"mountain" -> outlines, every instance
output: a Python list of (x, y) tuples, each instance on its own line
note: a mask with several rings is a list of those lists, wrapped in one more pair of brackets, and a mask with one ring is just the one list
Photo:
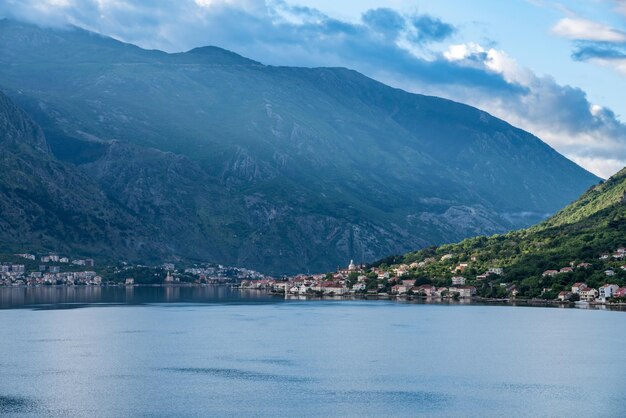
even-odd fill
[(120, 206), (110, 201), (95, 182), (91, 181), (79, 169), (58, 161), (51, 153), (42, 131), (23, 111), (18, 108), (5, 96), (0, 93), (0, 226), (3, 248), (19, 250), (24, 246), (35, 249), (79, 250), (83, 249), (109, 251), (109, 248), (138, 248), (145, 244), (148, 234), (139, 227), (134, 230), (132, 236), (125, 234), (137, 221)]
[[(415, 276), (423, 278), (435, 278), (444, 283), (454, 274), (451, 270), (461, 263), (468, 263), (467, 270), (462, 274), (486, 292), (485, 296), (493, 296), (492, 291), (500, 283), (516, 284), (521, 296), (554, 298), (559, 291), (568, 290), (574, 282), (585, 282), (590, 286), (596, 288), (608, 282), (626, 285), (626, 271), (620, 267), (626, 262), (612, 255), (619, 248), (626, 247), (626, 167), (605, 182), (590, 189), (577, 200), (547, 220), (533, 227), (496, 236), (471, 238), (455, 244), (432, 247), (398, 257), (392, 257), (382, 262), (390, 264), (409, 264), (427, 262), (412, 272)], [(473, 281), (476, 277), (491, 268), (504, 268), (504, 276), (491, 276), (487, 282)], [(560, 271), (563, 267), (573, 267), (573, 271), (550, 275), (543, 275), (548, 270)], [(616, 276), (606, 277), (605, 270), (613, 270)]]
[[(339, 68), (296, 68), (267, 66), (213, 46), (173, 54), (143, 49), (77, 28), (51, 29), (6, 20), (0, 21), (0, 88), (42, 128), (49, 150), (46, 156), (82, 178), (96, 195), (134, 220), (124, 233), (138, 242), (150, 241), (150, 246), (134, 245), (128, 256), (140, 261), (161, 257), (209, 260), (249, 267), (271, 273), (328, 270), (352, 258), (361, 261), (481, 234), (493, 234), (531, 225), (562, 208), (599, 179), (557, 153), (539, 139), (477, 109), (443, 99), (409, 93), (389, 87), (350, 70)], [(98, 240), (87, 231), (74, 241), (85, 250)], [(50, 235), (50, 245), (74, 245), (61, 231)], [(76, 208), (87, 215), (97, 200)], [(109, 251), (102, 245), (91, 247), (106, 256)], [(5, 245), (27, 238), (19, 233)]]

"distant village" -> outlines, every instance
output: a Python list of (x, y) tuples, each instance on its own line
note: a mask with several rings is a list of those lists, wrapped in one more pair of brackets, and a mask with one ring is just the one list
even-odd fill
[[(29, 264), (16, 263), (4, 263), (0, 264), (0, 285), (5, 286), (27, 286), (60, 284), (77, 285), (100, 285), (103, 279), (93, 270), (95, 263), (93, 259), (73, 259), (53, 254), (42, 256), (39, 258), (33, 254), (25, 253), (14, 255), (17, 257), (25, 260)], [(37, 262), (39, 263), (36, 269), (32, 266)]]
[(207, 284), (236, 283), (245, 279), (259, 279), (265, 277), (261, 274), (249, 269), (210, 264), (195, 265), (178, 270), (173, 263), (167, 263), (157, 266), (132, 265), (124, 262), (117, 266), (102, 266), (98, 269), (94, 260), (90, 258), (79, 258), (75, 259), (55, 254), (50, 254), (39, 256), (30, 253), (14, 254), (12, 260), (22, 259), (24, 262), (0, 262), (0, 286), (76, 286), (83, 285), (87, 286), (120, 285), (131, 286), (145, 284)]

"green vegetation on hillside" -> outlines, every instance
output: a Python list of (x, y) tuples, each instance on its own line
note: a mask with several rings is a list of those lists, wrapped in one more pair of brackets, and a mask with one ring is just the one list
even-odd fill
[[(598, 287), (606, 283), (626, 285), (626, 271), (621, 267), (626, 265), (626, 260), (612, 256), (618, 248), (626, 246), (626, 168), (603, 183), (588, 190), (581, 198), (546, 221), (534, 227), (505, 234), (488, 237), (483, 236), (464, 240), (459, 243), (428, 248), (402, 256), (390, 258), (375, 264), (404, 264), (423, 263), (422, 267), (412, 268), (410, 276), (427, 278), (435, 282), (446, 283), (453, 275), (463, 275), (475, 285), (483, 296), (502, 296), (507, 293), (503, 289), (515, 284), (520, 297), (537, 297), (554, 298), (559, 291), (566, 290), (575, 282), (585, 282), (592, 287)], [(487, 278), (476, 279), (491, 268), (504, 268), (503, 276), (492, 275)], [(572, 266), (572, 270), (550, 276), (542, 274), (549, 270), (559, 270)], [(452, 271), (462, 263), (467, 263), (462, 272)], [(616, 275), (607, 277), (606, 270), (612, 270)], [(578, 267), (586, 262), (590, 266)], [(499, 283), (506, 283), (502, 288)]]

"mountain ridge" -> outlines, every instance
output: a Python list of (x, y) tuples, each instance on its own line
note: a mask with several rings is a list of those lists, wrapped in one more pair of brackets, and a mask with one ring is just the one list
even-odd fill
[[(533, 136), (476, 108), (443, 99), (409, 93), (386, 86), (349, 69), (269, 67), (217, 47), (204, 47), (177, 54), (146, 50), (81, 30), (44, 29), (20, 23), (2, 21), (0, 30), (0, 87), (42, 127), (54, 157), (82, 171), (111, 198), (127, 208), (142, 206), (150, 228), (178, 218), (184, 229), (172, 225), (157, 237), (164, 254), (171, 250), (173, 257), (197, 256), (274, 273), (328, 269), (353, 258), (364, 262), (388, 254), (483, 233), (500, 232), (531, 224), (560, 209), (598, 180)], [(161, 169), (167, 160), (171, 170)]]

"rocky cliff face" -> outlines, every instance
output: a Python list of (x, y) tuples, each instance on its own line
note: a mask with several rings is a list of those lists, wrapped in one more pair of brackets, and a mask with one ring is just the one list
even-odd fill
[(139, 221), (123, 207), (110, 200), (97, 184), (75, 167), (58, 161), (51, 153), (42, 131), (23, 111), (13, 105), (7, 97), (0, 93), (0, 230), (2, 234), (2, 245), (4, 249), (19, 249), (26, 248), (60, 250), (81, 250), (89, 254), (96, 254), (101, 251), (106, 255), (123, 254), (125, 250), (135, 254), (155, 247), (148, 242), (149, 230), (140, 226)]

